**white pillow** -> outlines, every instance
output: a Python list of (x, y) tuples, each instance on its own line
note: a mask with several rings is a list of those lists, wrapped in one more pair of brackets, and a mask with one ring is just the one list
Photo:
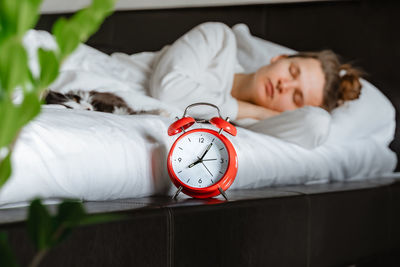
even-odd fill
[(313, 149), (325, 143), (329, 135), (329, 131), (331, 123), (331, 117), (328, 112), (321, 108), (307, 106), (293, 111), (284, 112), (277, 116), (272, 117), (268, 119), (259, 121), (247, 127), (245, 127), (253, 131), (269, 135), (298, 145), (307, 149)]
[[(363, 87), (359, 100), (349, 101), (342, 106), (335, 109), (331, 112), (331, 126), (326, 141), (330, 143), (341, 143), (362, 138), (372, 138), (378, 142), (386, 146), (393, 140), (395, 129), (395, 109), (389, 100), (374, 86), (362, 78), (361, 81)], [(233, 31), (236, 37), (238, 49), (237, 54), (238, 60), (246, 73), (254, 72), (260, 67), (270, 63), (271, 58), (277, 55), (284, 54), (294, 54), (296, 51), (262, 39), (251, 35), (247, 26), (243, 24), (238, 24), (233, 27)], [(282, 118), (282, 123), (285, 123), (284, 118)], [(280, 133), (282, 136), (286, 133)]]

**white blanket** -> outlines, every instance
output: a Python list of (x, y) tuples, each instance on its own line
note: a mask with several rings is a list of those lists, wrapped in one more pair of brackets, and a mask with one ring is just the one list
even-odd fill
[[(167, 128), (175, 119), (160, 116), (146, 115), (125, 116), (47, 106), (43, 110), (40, 116), (24, 128), (16, 145), (12, 160), (13, 170), (12, 176), (0, 192), (0, 206), (12, 203), (22, 203), (35, 197), (50, 198), (75, 198), (85, 200), (103, 200), (149, 196), (157, 194), (170, 194), (175, 191), (166, 171), (166, 159), (168, 150), (176, 137), (167, 137)], [(387, 146), (387, 140), (381, 142), (375, 138), (360, 138), (352, 140), (329, 142), (311, 150), (277, 138), (239, 127), (237, 137), (228, 137), (233, 143), (237, 151), (239, 168), (237, 178), (230, 189), (253, 188), (276, 185), (318, 183), (322, 182), (367, 179), (391, 172), (396, 164), (396, 156)], [(151, 53), (142, 53), (134, 55), (115, 54), (111, 57), (86, 46), (82, 46), (69, 59), (63, 67), (62, 74), (52, 87), (61, 90), (80, 89), (113, 91), (123, 96), (130, 105), (144, 109), (163, 108), (172, 115), (182, 116), (182, 111), (147, 96), (148, 79), (158, 56), (163, 52)], [(43, 44), (49, 45), (52, 41), (47, 33), (30, 32), (28, 36), (30, 49)], [(31, 53), (31, 67), (35, 70), (35, 55)], [(387, 135), (393, 136), (393, 132)]]
[[(174, 120), (150, 115), (127, 116), (85, 111), (45, 107), (41, 115), (24, 129), (17, 143), (13, 158), (14, 171), (10, 180), (0, 192), (0, 204), (4, 204), (25, 201), (37, 196), (45, 198), (75, 198), (85, 200), (103, 200), (147, 196), (155, 194), (171, 194), (173, 189), (166, 170), (166, 160), (167, 152), (174, 139), (167, 136), (167, 127)], [(392, 170), (396, 162), (393, 153), (373, 140), (361, 140), (345, 145), (325, 145), (313, 150), (308, 150), (275, 138), (239, 128), (237, 137), (229, 137), (237, 150), (239, 167), (237, 178), (230, 189), (255, 188), (274, 185), (295, 184), (362, 179), (367, 179)]]

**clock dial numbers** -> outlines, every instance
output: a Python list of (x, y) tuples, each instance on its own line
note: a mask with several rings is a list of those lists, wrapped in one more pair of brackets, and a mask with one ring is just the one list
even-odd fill
[(197, 188), (202, 188), (210, 186), (214, 184), (220, 180), (226, 172), (229, 160), (227, 150), (223, 142), (213, 134), (206, 132), (194, 132), (177, 142), (176, 147), (172, 155), (172, 167), (177, 177), (186, 185)]

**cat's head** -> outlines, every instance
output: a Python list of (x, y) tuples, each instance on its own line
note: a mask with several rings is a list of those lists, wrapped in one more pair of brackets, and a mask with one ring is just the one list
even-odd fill
[(71, 109), (90, 110), (94, 111), (94, 107), (91, 103), (92, 99), (91, 93), (80, 90), (76, 90), (74, 91), (69, 91), (68, 93), (64, 94), (59, 93), (57, 92), (51, 91), (50, 90), (46, 96), (45, 101), (47, 104), (59, 104)]

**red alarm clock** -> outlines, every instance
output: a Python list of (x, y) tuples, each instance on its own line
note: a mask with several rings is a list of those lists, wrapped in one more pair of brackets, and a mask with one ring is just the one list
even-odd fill
[[(169, 136), (182, 133), (173, 144), (168, 154), (167, 165), (169, 175), (172, 181), (178, 189), (173, 198), (176, 198), (181, 191), (187, 195), (196, 198), (209, 198), (222, 194), (225, 199), (227, 199), (225, 192), (231, 185), (236, 177), (238, 166), (237, 154), (234, 147), (227, 137), (223, 136), (223, 131), (235, 137), (237, 133), (236, 128), (229, 122), (229, 118), (223, 119), (217, 106), (207, 103), (195, 103), (186, 108), (182, 117), (169, 126), (168, 131)], [(189, 108), (199, 105), (206, 105), (211, 106), (217, 109), (219, 117), (214, 117), (208, 121), (218, 129), (216, 130), (202, 128), (198, 128), (187, 131), (185, 131), (195, 123), (206, 122), (205, 120), (197, 121), (193, 118), (185, 115)]]

